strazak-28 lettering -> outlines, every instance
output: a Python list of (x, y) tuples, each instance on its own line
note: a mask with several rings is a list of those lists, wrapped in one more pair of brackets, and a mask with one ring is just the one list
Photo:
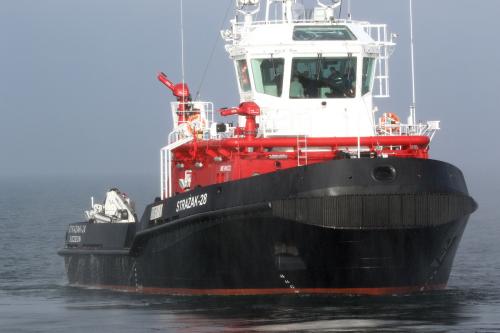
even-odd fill
[(176, 212), (180, 212), (189, 209), (204, 205), (207, 203), (208, 195), (207, 193), (206, 193), (198, 195), (189, 197), (178, 201), (176, 207)]

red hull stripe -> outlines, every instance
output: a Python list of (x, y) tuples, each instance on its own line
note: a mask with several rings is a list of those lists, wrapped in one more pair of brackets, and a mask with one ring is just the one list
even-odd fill
[(234, 295), (232, 296), (271, 295), (302, 294), (327, 294), (350, 295), (367, 295), (378, 296), (385, 295), (408, 294), (425, 291), (446, 289), (446, 284), (439, 284), (441, 285), (421, 286), (395, 287), (359, 288), (287, 288), (237, 289), (201, 289), (179, 288), (164, 288), (148, 287), (136, 288), (127, 286), (105, 285), (93, 286), (102, 289), (107, 289), (128, 292), (133, 292), (145, 294), (170, 295), (212, 295), (217, 296)]

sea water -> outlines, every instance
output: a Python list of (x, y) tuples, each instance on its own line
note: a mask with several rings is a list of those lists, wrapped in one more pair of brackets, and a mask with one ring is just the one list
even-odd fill
[(55, 253), (63, 245), (67, 223), (83, 221), (83, 212), (90, 204), (90, 196), (94, 195), (96, 201), (102, 200), (107, 189), (117, 186), (137, 201), (139, 216), (147, 203), (152, 201), (159, 191), (155, 177), (132, 175), (124, 176), (44, 176), (0, 180), (0, 332), (270, 332), (367, 332), (378, 331), (391, 332), (411, 331), (438, 332), (487, 332), (500, 331), (500, 213), (483, 205), (479, 199), (480, 210), (471, 217), (457, 254), (447, 290), (407, 296), (364, 297), (354, 296), (307, 296), (303, 295), (252, 297), (176, 297), (144, 295), (67, 286), (62, 259)]

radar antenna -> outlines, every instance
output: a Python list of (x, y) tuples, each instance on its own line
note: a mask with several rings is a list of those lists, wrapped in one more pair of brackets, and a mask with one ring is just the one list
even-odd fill
[(260, 11), (260, 0), (236, 0), (236, 11), (243, 15), (245, 20), (245, 24), (251, 24), (253, 19), (252, 17)]
[(246, 16), (247, 15), (253, 15), (260, 11), (260, 0), (236, 0), (236, 7), (237, 11)]
[(322, 0), (317, 0), (317, 2), (320, 7), (334, 9), (338, 7), (342, 4), (342, 0), (331, 0), (332, 4), (330, 5), (325, 4), (320, 1)]
[(342, 0), (331, 0), (331, 4), (330, 5), (324, 4), (321, 0), (317, 0), (317, 3), (319, 7), (324, 8), (326, 15), (326, 17), (331, 19), (333, 22), (334, 17), (334, 13), (335, 9), (342, 5)]

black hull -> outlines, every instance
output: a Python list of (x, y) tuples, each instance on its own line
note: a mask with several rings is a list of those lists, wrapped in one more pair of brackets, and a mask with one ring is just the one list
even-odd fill
[[(437, 161), (392, 159), (381, 160), (364, 159), (335, 161), (275, 173), (199, 189), (149, 206), (135, 232), (120, 225), (122, 232), (113, 232), (113, 242), (104, 240), (96, 247), (92, 230), (101, 226), (87, 224), (81, 243), (59, 251), (64, 256), (70, 284), (88, 285), (144, 292), (175, 294), (240, 294), (319, 293), (380, 294), (405, 293), (446, 287), (456, 251), (470, 214), (476, 207), (474, 201), (469, 197), (460, 171), (451, 165)], [(389, 166), (397, 172), (391, 176), (377, 181), (373, 169)], [(163, 206), (162, 216), (151, 216), (151, 207)]]

